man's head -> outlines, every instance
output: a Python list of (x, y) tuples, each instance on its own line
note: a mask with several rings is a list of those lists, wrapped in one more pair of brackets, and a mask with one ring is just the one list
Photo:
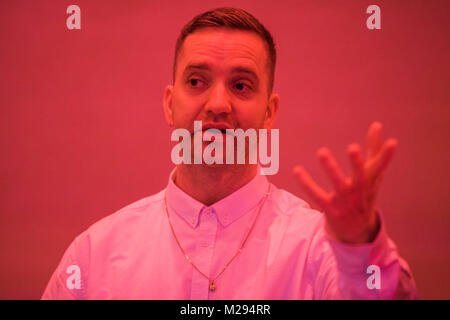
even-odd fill
[(184, 27), (177, 42), (174, 66), (174, 83), (166, 87), (163, 101), (166, 120), (171, 127), (188, 129), (193, 135), (193, 125), (195, 120), (201, 120), (203, 124), (215, 127), (237, 129), (237, 128), (248, 129), (271, 128), (278, 110), (279, 95), (272, 93), (273, 77), (276, 55), (271, 34), (252, 16), (243, 10), (230, 8), (220, 8), (198, 15)]
[(177, 61), (184, 42), (187, 36), (205, 28), (210, 28), (236, 30), (247, 31), (254, 33), (260, 37), (266, 45), (267, 55), (267, 65), (269, 76), (268, 82), (269, 94), (273, 88), (275, 67), (276, 63), (276, 48), (272, 37), (269, 31), (251, 14), (241, 9), (233, 8), (218, 8), (200, 14), (195, 17), (187, 24), (183, 28), (176, 42), (175, 53), (173, 68), (173, 80), (175, 83), (176, 77), (177, 65)]

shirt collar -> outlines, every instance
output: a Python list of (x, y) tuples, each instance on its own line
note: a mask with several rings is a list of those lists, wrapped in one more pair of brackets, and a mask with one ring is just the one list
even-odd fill
[(168, 185), (166, 191), (167, 202), (169, 209), (174, 211), (186, 221), (190, 225), (194, 228), (197, 227), (201, 211), (208, 210), (216, 213), (219, 221), (224, 228), (258, 205), (267, 192), (269, 186), (269, 182), (266, 176), (260, 174), (260, 170), (258, 166), (257, 174), (252, 180), (242, 187), (231, 194), (208, 207), (190, 196), (183, 191), (173, 182), (172, 177), (176, 169), (173, 169), (169, 177)]

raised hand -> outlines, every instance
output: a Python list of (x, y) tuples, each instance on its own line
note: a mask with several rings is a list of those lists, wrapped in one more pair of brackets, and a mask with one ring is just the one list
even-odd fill
[(331, 180), (335, 189), (330, 192), (326, 192), (315, 182), (304, 168), (300, 166), (294, 166), (294, 173), (297, 177), (300, 184), (303, 188), (320, 207), (326, 216), (326, 230), (329, 235), (342, 242), (355, 244), (372, 242), (378, 233), (380, 223), (376, 208), (375, 202), (382, 178), (382, 174), (388, 165), (398, 144), (396, 139), (388, 139), (383, 143), (381, 138), (382, 124), (378, 122), (373, 122), (370, 127), (367, 136), (367, 152), (365, 158), (360, 147), (357, 143), (348, 146), (348, 152), (353, 170), (352, 177), (346, 177), (328, 148), (322, 148), (318, 150), (318, 156), (320, 161)]

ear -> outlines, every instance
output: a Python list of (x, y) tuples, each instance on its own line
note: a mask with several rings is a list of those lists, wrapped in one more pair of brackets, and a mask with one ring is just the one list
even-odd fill
[(279, 95), (275, 93), (272, 93), (269, 99), (269, 100), (266, 111), (264, 123), (264, 128), (269, 129), (271, 129), (278, 115), (279, 105)]
[(166, 122), (171, 128), (174, 124), (173, 119), (172, 102), (173, 90), (173, 86), (171, 85), (167, 85), (164, 92), (163, 102), (163, 106)]

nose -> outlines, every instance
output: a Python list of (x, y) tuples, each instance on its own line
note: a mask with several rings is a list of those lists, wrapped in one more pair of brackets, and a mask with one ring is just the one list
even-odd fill
[(231, 113), (231, 102), (230, 97), (225, 85), (222, 83), (217, 83), (210, 88), (210, 93), (208, 97), (208, 101), (206, 102), (205, 109), (207, 112), (211, 112), (215, 114), (227, 113)]

